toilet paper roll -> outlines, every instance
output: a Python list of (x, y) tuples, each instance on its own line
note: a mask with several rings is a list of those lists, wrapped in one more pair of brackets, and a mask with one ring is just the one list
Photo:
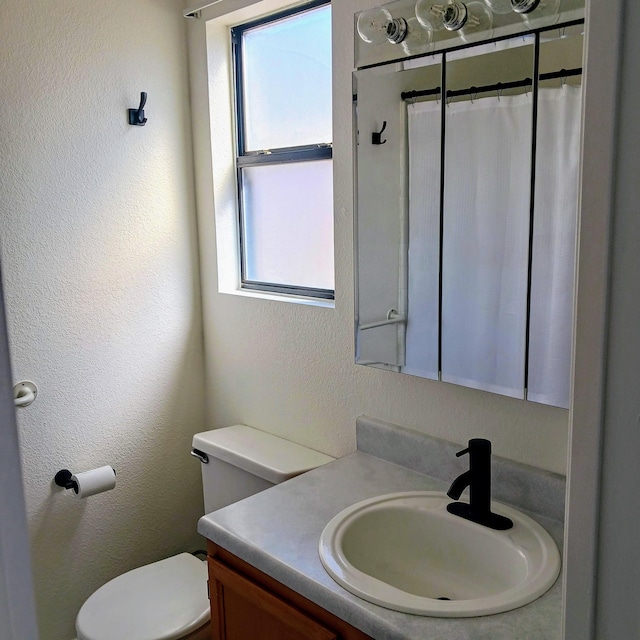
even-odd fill
[(92, 470), (72, 475), (71, 481), (76, 483), (74, 490), (75, 495), (79, 498), (84, 498), (113, 489), (116, 484), (116, 474), (114, 469), (110, 466), (104, 466)]

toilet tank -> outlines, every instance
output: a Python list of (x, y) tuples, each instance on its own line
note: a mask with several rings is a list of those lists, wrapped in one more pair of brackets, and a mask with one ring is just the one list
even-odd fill
[(201, 460), (205, 513), (206, 514), (238, 501), (300, 474), (323, 465), (335, 459), (329, 456), (245, 425), (236, 425), (204, 432), (194, 435), (192, 443), (192, 454)]

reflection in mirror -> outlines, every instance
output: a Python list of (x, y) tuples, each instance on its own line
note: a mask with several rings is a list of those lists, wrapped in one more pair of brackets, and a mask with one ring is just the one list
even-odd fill
[[(356, 269), (357, 303), (356, 362), (568, 408), (574, 291), (582, 51), (582, 27), (580, 23), (356, 72), (358, 137), (357, 158), (357, 226)], [(386, 124), (383, 136), (372, 136)]]
[(532, 265), (527, 396), (529, 400), (569, 408), (573, 330), (573, 315), (580, 156), (581, 102), (581, 73), (583, 44), (582, 27), (550, 31), (540, 39), (540, 78), (537, 117), (537, 142), (535, 184), (535, 205), (532, 244)]
[[(440, 105), (441, 59), (440, 55), (421, 59), (419, 67), (405, 62), (400, 70), (396, 65), (356, 73), (358, 97), (357, 114), (359, 140), (357, 158), (357, 250), (356, 255), (358, 314), (358, 328), (356, 340), (357, 362), (397, 369), (432, 378), (438, 379), (437, 343), (440, 162)], [(399, 95), (418, 86), (434, 89), (423, 103), (412, 105), (420, 110), (422, 104), (436, 114), (431, 129), (419, 133), (411, 126), (413, 109), (409, 110)], [(430, 335), (423, 341), (430, 346), (431, 354), (405, 353), (406, 319), (408, 313), (415, 317), (427, 313), (430, 319), (422, 328)], [(421, 225), (420, 246), (409, 251), (409, 201), (427, 203), (429, 212), (414, 224)], [(408, 273), (419, 280), (418, 286), (429, 292), (432, 298), (408, 310), (407, 289)], [(408, 136), (418, 136), (423, 153), (421, 166), (408, 160)], [(384, 144), (372, 144), (372, 133), (380, 131), (385, 121), (387, 123), (383, 136)]]
[[(447, 91), (450, 96), (445, 117), (445, 164), (443, 224), (441, 380), (524, 399), (531, 184), (534, 51), (532, 38), (519, 38), (493, 45), (489, 53), (486, 46), (467, 50), (447, 64)], [(495, 90), (498, 82), (509, 88)]]

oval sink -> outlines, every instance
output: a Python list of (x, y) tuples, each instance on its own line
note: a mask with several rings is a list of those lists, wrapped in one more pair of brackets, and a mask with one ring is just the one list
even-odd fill
[(390, 609), (414, 614), (441, 617), (466, 617), (487, 615), (507, 611), (529, 603), (543, 594), (553, 585), (560, 572), (560, 554), (550, 535), (535, 521), (514, 509), (498, 503), (492, 503), (492, 511), (511, 519), (515, 525), (508, 531), (496, 531), (449, 513), (445, 507), (452, 501), (442, 492), (406, 492), (385, 495), (359, 502), (342, 511), (329, 522), (321, 535), (319, 551), (322, 563), (333, 579), (350, 592), (366, 600)]

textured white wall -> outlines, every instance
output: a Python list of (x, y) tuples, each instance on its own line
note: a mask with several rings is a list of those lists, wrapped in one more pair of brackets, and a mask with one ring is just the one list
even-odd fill
[[(335, 456), (354, 450), (355, 444), (355, 416), (364, 413), (463, 444), (469, 437), (486, 436), (493, 441), (496, 454), (562, 473), (566, 470), (568, 415), (566, 411), (354, 364), (353, 210), (352, 85), (354, 12), (379, 4), (374, 0), (337, 0), (333, 5), (334, 95), (334, 172), (336, 279), (336, 309), (312, 307), (218, 293), (211, 161), (204, 20), (189, 21), (190, 59), (197, 193), (201, 249), (208, 401), (211, 426), (244, 422)], [(225, 6), (249, 5), (249, 1), (216, 5), (207, 15), (223, 11)], [(258, 1), (256, 11), (262, 11), (269, 5)], [(224, 70), (212, 69), (212, 73), (225, 74)]]
[[(1, 243), (14, 377), (34, 380), (40, 389), (36, 403), (18, 413), (39, 622), (42, 640), (68, 640), (73, 636), (76, 611), (96, 587), (125, 570), (201, 544), (194, 531), (202, 506), (199, 465), (188, 455), (191, 435), (203, 427), (202, 347), (189, 115), (185, 25), (176, 0), (33, 1), (3, 0), (0, 4), (0, 87), (0, 189)], [(51, 484), (60, 467), (79, 471), (111, 463), (119, 473), (116, 490), (79, 502)], [(137, 105), (141, 90), (149, 92), (146, 127), (130, 127), (126, 121), (126, 109)]]

